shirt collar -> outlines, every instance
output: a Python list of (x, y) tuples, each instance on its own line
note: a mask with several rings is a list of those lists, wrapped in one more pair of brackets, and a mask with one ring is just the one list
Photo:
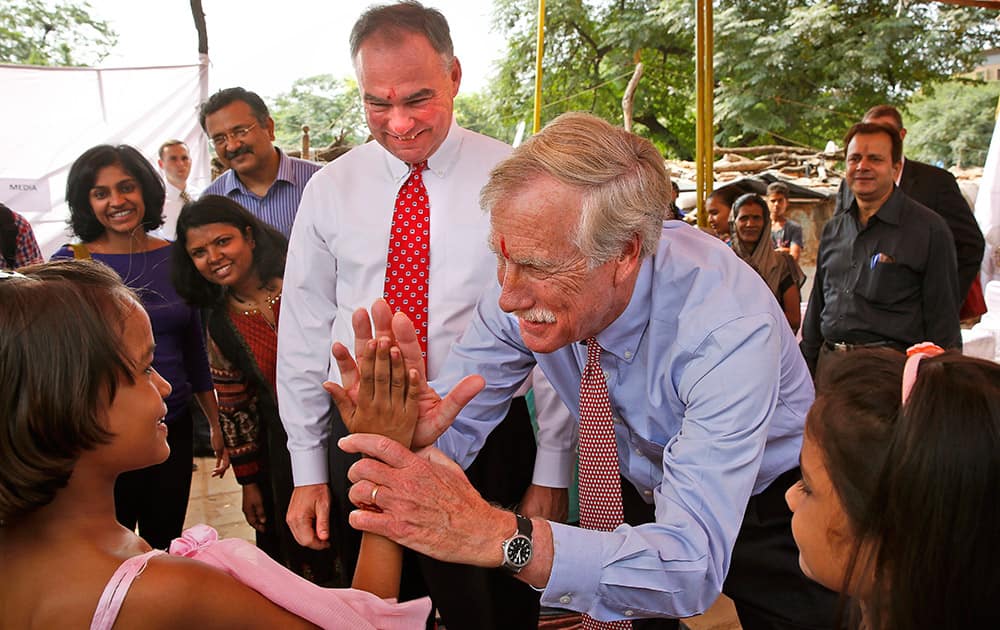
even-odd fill
[[(872, 216), (877, 218), (882, 222), (896, 225), (900, 225), (900, 218), (905, 194), (900, 187), (894, 185), (893, 191), (890, 196), (880, 208)], [(853, 217), (857, 219), (859, 210), (856, 198), (852, 202), (850, 206), (842, 210), (841, 213), (850, 212)]]
[(607, 327), (595, 336), (602, 349), (630, 364), (634, 358), (642, 337), (648, 325), (650, 309), (654, 261), (652, 255), (643, 261), (628, 304), (623, 312)]
[(901, 213), (905, 194), (899, 186), (894, 186), (893, 192), (887, 200), (879, 209), (874, 216), (878, 217), (880, 221), (896, 225), (900, 224)]
[[(458, 133), (459, 127), (453, 114), (448, 133), (445, 139), (435, 152), (428, 159), (427, 170), (442, 178), (446, 176), (458, 161), (463, 139), (462, 134)], [(401, 184), (410, 174), (410, 165), (400, 160), (383, 148), (386, 158), (386, 164), (393, 180)]]
[[(279, 167), (274, 180), (268, 190), (273, 187), (274, 183), (280, 181), (289, 183), (295, 186), (304, 187), (308, 177), (304, 180), (300, 182), (300, 178), (293, 168), (293, 164), (290, 158), (286, 156), (278, 146), (271, 145), (277, 152), (279, 160)], [(253, 194), (244, 184), (234, 169), (231, 168), (223, 175), (229, 179), (226, 182), (226, 194), (228, 195), (237, 190), (245, 194), (249, 195)]]
[(308, 180), (308, 177), (300, 178), (293, 167), (292, 159), (285, 155), (280, 148), (275, 147), (279, 158), (279, 165), (275, 181), (285, 181), (295, 186), (304, 187)]
[(165, 187), (166, 195), (168, 199), (177, 199), (183, 191), (175, 186), (164, 176), (163, 181)]

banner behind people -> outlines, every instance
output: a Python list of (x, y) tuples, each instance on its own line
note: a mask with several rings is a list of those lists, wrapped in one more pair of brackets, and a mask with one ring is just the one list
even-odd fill
[(201, 64), (160, 67), (103, 69), (0, 65), (0, 82), (7, 96), (0, 101), (4, 153), (0, 159), (0, 200), (27, 218), (33, 227), (45, 258), (69, 240), (65, 223), (68, 213), (64, 198), (66, 177), (70, 164), (85, 148), (103, 143), (133, 145), (152, 161), (163, 138), (174, 137), (184, 140), (190, 148), (194, 163), (190, 181), (200, 188), (209, 184), (207, 141), (198, 124), (196, 107), (207, 95), (207, 60), (206, 56)]

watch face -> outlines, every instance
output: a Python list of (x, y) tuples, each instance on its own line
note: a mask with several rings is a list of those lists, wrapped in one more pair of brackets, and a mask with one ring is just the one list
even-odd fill
[(509, 541), (506, 551), (507, 558), (510, 563), (518, 567), (523, 567), (530, 560), (532, 552), (532, 545), (529, 538), (522, 536), (517, 536)]

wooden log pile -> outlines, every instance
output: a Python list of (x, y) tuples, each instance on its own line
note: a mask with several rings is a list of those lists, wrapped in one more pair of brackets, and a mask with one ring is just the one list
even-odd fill
[[(778, 145), (762, 145), (753, 147), (716, 147), (714, 151), (719, 158), (713, 164), (714, 179), (718, 184), (769, 171), (781, 179), (794, 181), (804, 186), (822, 188), (831, 186), (836, 187), (842, 174), (837, 170), (837, 162), (844, 158), (840, 148), (828, 152), (806, 147)], [(696, 178), (696, 167), (694, 162), (667, 160), (667, 165), (673, 177), (693, 182)]]
[(715, 153), (723, 157), (716, 161), (714, 171), (720, 173), (730, 173), (751, 174), (767, 170), (774, 171), (788, 177), (801, 177), (825, 179), (831, 175), (838, 175), (834, 171), (837, 161), (842, 159), (841, 150), (821, 151), (812, 148), (780, 145), (762, 145), (753, 147), (715, 147)]

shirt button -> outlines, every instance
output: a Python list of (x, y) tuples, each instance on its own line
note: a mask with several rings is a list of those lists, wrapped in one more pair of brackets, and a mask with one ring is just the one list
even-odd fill
[(627, 610), (623, 612), (626, 617), (632, 617), (634, 614), (635, 613), (631, 610)]
[(652, 491), (650, 490), (644, 490), (643, 493), (646, 496), (650, 496), (652, 495)]
[(610, 376), (609, 372), (605, 371), (603, 371), (603, 374), (606, 381), (609, 380)]
[(572, 600), (571, 596), (567, 594), (560, 597), (559, 601), (563, 604), (570, 604)]
[(624, 357), (627, 359), (631, 359), (633, 355), (634, 354), (630, 351), (625, 351), (624, 353)]

